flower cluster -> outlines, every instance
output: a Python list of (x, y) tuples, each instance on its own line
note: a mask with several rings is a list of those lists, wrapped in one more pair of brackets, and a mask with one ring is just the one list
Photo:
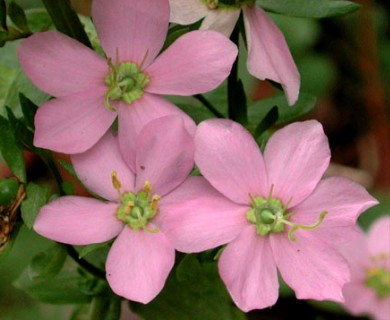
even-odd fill
[[(278, 271), (299, 299), (309, 299), (343, 301), (343, 286), (351, 279), (347, 259), (338, 247), (356, 236), (356, 219), (363, 211), (377, 203), (361, 186), (345, 178), (337, 177), (321, 179), (330, 162), (330, 152), (327, 139), (320, 123), (314, 120), (290, 124), (273, 134), (262, 153), (252, 135), (241, 124), (225, 119), (209, 119), (197, 125), (191, 118), (161, 95), (177, 95), (190, 96), (212, 90), (221, 84), (229, 74), (238, 52), (237, 47), (228, 38), (242, 10), (247, 38), (249, 72), (261, 79), (269, 79), (281, 84), (291, 105), (296, 102), (299, 92), (299, 75), (283, 36), (273, 22), (253, 1), (154, 0), (93, 0), (92, 16), (105, 56), (101, 56), (74, 40), (58, 32), (52, 31), (36, 34), (23, 41), (19, 48), (19, 58), (23, 69), (36, 86), (54, 97), (39, 108), (35, 118), (36, 130), (34, 140), (36, 146), (69, 154), (78, 177), (85, 186), (100, 198), (65, 196), (56, 199), (42, 208), (34, 224), (34, 230), (47, 238), (72, 245), (86, 245), (113, 240), (106, 262), (106, 279), (115, 293), (130, 300), (147, 303), (159, 294), (175, 262), (175, 250), (186, 253), (195, 253), (225, 245), (219, 258), (218, 266), (220, 275), (237, 306), (244, 311), (272, 306), (278, 298)], [(170, 21), (188, 25), (204, 17), (200, 30), (188, 32), (162, 51)], [(195, 164), (202, 176), (190, 175)], [(119, 123), (117, 133), (110, 128), (117, 118)]]

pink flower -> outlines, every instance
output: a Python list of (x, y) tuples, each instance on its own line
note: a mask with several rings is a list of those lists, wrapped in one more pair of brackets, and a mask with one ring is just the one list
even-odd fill
[(153, 119), (170, 114), (181, 114), (186, 120), (186, 125), (191, 133), (195, 130), (193, 123), (182, 111), (168, 101), (162, 98), (159, 94), (180, 95), (191, 95), (205, 92), (214, 89), (226, 78), (237, 55), (237, 48), (233, 43), (216, 32), (204, 31), (197, 31), (185, 34), (157, 57), (161, 50), (167, 34), (169, 19), (169, 0), (94, 0), (92, 10), (92, 17), (107, 59), (103, 57), (76, 41), (58, 32), (38, 33), (23, 41), (19, 48), (19, 57), (22, 68), (37, 87), (58, 99), (49, 101), (39, 108), (35, 119), (36, 129), (34, 140), (36, 146), (71, 154), (84, 152), (95, 144), (109, 128), (117, 116), (119, 120), (119, 144), (127, 160), (129, 150), (133, 150), (135, 138), (145, 123)]
[(161, 217), (161, 225), (177, 250), (185, 252), (197, 252), (229, 243), (219, 258), (219, 272), (235, 303), (244, 311), (269, 307), (275, 303), (278, 297), (278, 269), (285, 282), (295, 290), (298, 299), (309, 299), (343, 301), (342, 286), (349, 280), (350, 272), (347, 262), (337, 249), (338, 245), (351, 239), (356, 233), (356, 219), (361, 212), (377, 203), (361, 186), (344, 178), (334, 177), (320, 180), (329, 163), (330, 155), (327, 139), (320, 124), (316, 120), (291, 124), (278, 131), (270, 138), (263, 155), (251, 135), (239, 124), (229, 120), (213, 120), (205, 121), (199, 125), (195, 137), (195, 161), (203, 176), (190, 178), (178, 190), (171, 193), (167, 198), (173, 205), (163, 207), (167, 214)]
[(354, 315), (369, 315), (378, 320), (388, 320), (390, 317), (390, 217), (382, 217), (374, 223), (366, 236), (362, 232), (355, 241), (347, 245), (344, 252), (351, 266), (351, 282), (345, 285), (343, 289), (345, 300), (344, 306), (348, 311)]
[(66, 196), (58, 198), (42, 208), (34, 224), (34, 230), (41, 235), (55, 241), (76, 245), (83, 245), (104, 242), (116, 237), (109, 252), (106, 263), (106, 278), (115, 293), (128, 299), (144, 303), (151, 301), (161, 290), (174, 263), (175, 255), (173, 246), (159, 225), (157, 219), (162, 214), (159, 203), (175, 189), (179, 188), (193, 167), (193, 156), (194, 150), (193, 139), (184, 127), (182, 118), (177, 116), (166, 116), (152, 121), (142, 129), (136, 140), (135, 153), (136, 168), (130, 168), (121, 156), (117, 138), (110, 132), (106, 133), (98, 143), (86, 152), (72, 156), (73, 165), (79, 177), (85, 186), (108, 201), (76, 196)]
[(234, 28), (242, 10), (243, 14), (248, 48), (248, 58), (247, 65), (249, 73), (262, 80), (269, 79), (281, 84), (286, 94), (288, 102), (291, 105), (297, 101), (299, 93), (300, 81), (300, 76), (283, 35), (278, 28), (262, 9), (256, 6), (253, 0), (237, 0), (232, 4), (226, 4), (227, 1), (219, 0), (170, 0), (171, 10), (170, 21), (184, 25), (191, 24), (204, 17), (200, 29), (207, 30), (216, 30), (229, 37)]

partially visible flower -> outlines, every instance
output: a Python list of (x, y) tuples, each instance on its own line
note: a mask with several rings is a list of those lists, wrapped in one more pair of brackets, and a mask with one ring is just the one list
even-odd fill
[(80, 180), (91, 190), (108, 201), (76, 196), (67, 196), (61, 197), (44, 206), (40, 211), (34, 224), (34, 230), (41, 235), (56, 241), (74, 245), (83, 245), (104, 242), (116, 237), (109, 252), (106, 263), (106, 276), (110, 286), (115, 293), (128, 299), (144, 303), (151, 301), (161, 290), (174, 263), (175, 255), (173, 246), (155, 219), (161, 215), (159, 202), (182, 184), (193, 167), (193, 156), (194, 150), (193, 139), (184, 127), (182, 118), (178, 116), (166, 116), (152, 121), (142, 129), (136, 140), (135, 170), (131, 169), (121, 156), (117, 138), (109, 131), (96, 145), (84, 153), (72, 155), (72, 162)]
[[(219, 258), (219, 272), (235, 303), (244, 311), (269, 307), (275, 303), (278, 297), (278, 270), (287, 284), (294, 289), (298, 299), (307, 299), (343, 301), (342, 286), (349, 281), (350, 272), (346, 260), (338, 250), (338, 246), (354, 237), (356, 233), (356, 220), (360, 213), (378, 202), (361, 186), (345, 178), (335, 177), (320, 180), (329, 163), (330, 153), (327, 139), (320, 124), (316, 120), (291, 124), (276, 132), (270, 139), (262, 155), (253, 137), (240, 125), (231, 120), (205, 120), (199, 125), (195, 137), (195, 162), (204, 177), (194, 177), (187, 180), (179, 190), (173, 192), (167, 197), (164, 206), (165, 215), (161, 217), (161, 224), (177, 250), (185, 252), (197, 252), (229, 243)], [(167, 204), (170, 199), (173, 209)]]
[(345, 254), (351, 266), (351, 282), (346, 284), (343, 289), (345, 300), (344, 306), (352, 315), (368, 315), (377, 320), (386, 320), (390, 319), (390, 217), (383, 217), (373, 223), (366, 237), (362, 232), (355, 241), (345, 246)]
[(237, 47), (230, 41), (216, 32), (208, 31), (196, 31), (185, 34), (158, 56), (166, 38), (169, 21), (169, 0), (94, 0), (92, 7), (92, 18), (107, 59), (102, 57), (80, 43), (58, 32), (52, 31), (35, 34), (22, 42), (18, 50), (21, 66), (28, 76), (37, 87), (57, 98), (47, 102), (39, 108), (35, 120), (36, 131), (34, 138), (34, 145), (63, 153), (74, 154), (86, 151), (96, 143), (110, 127), (118, 115), (119, 123), (119, 142), (125, 158), (129, 161), (137, 134), (148, 121), (169, 114), (180, 114), (185, 119), (187, 128), (191, 133), (196, 129), (188, 115), (159, 95), (191, 95), (213, 90), (228, 76), (237, 54)]
[(264, 10), (256, 6), (254, 0), (170, 0), (171, 10), (170, 21), (176, 23), (185, 25), (193, 23), (204, 18), (200, 27), (203, 30), (216, 30), (229, 37), (234, 28), (242, 10), (244, 20), (248, 50), (248, 58), (247, 63), (248, 71), (254, 76), (262, 80), (267, 79), (274, 81), (281, 84), (286, 94), (288, 102), (291, 105), (297, 101), (299, 95), (300, 79), (299, 73), (291, 55), (287, 44), (283, 35), (276, 25), (267, 15)]

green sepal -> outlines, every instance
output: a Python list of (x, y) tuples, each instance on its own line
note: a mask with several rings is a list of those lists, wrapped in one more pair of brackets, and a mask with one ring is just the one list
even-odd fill
[(27, 127), (33, 132), (35, 127), (34, 122), (35, 115), (37, 110), (38, 110), (38, 106), (34, 103), (22, 93), (19, 93), (19, 99), (24, 119), (24, 121)]
[(261, 120), (257, 126), (255, 130), (253, 135), (255, 139), (256, 139), (261, 136), (264, 132), (271, 128), (277, 122), (279, 118), (279, 113), (278, 108), (274, 105), (269, 111)]
[(19, 183), (14, 179), (11, 178), (7, 179), (1, 179), (0, 182), (0, 206), (9, 205), (16, 197), (18, 193), (19, 187)]
[(27, 20), (26, 15), (24, 11), (15, 1), (11, 1), (8, 6), (8, 14), (11, 20), (19, 29), (28, 34), (31, 33), (30, 29), (29, 29)]
[(190, 26), (176, 25), (169, 29), (167, 37), (163, 46), (163, 47), (162, 51), (166, 50), (169, 46), (181, 36), (190, 31)]
[(108, 241), (108, 242), (92, 244), (84, 246), (82, 248), (79, 252), (79, 259), (81, 259), (85, 257), (87, 255), (95, 251), (96, 250), (107, 247), (112, 243), (112, 241)]
[(89, 320), (117, 320), (120, 318), (121, 310), (121, 298), (113, 294), (108, 288), (106, 291), (99, 295), (93, 297), (90, 308), (89, 313)]

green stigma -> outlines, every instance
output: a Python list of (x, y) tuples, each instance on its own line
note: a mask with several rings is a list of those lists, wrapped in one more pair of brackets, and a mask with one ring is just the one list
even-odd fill
[(300, 229), (309, 230), (314, 230), (321, 224), (328, 212), (325, 211), (321, 213), (319, 219), (315, 224), (307, 226), (298, 224), (288, 220), (294, 213), (288, 211), (288, 204), (284, 205), (279, 199), (272, 197), (272, 188), (270, 194), (267, 198), (259, 197), (251, 197), (252, 206), (251, 209), (247, 211), (246, 216), (247, 220), (255, 226), (257, 234), (261, 236), (265, 236), (271, 233), (281, 233), (285, 231), (286, 224), (291, 227), (288, 233), (288, 236), (291, 241), (295, 241), (296, 239), (294, 235), (295, 231)]
[(121, 185), (118, 179), (115, 170), (112, 173), (112, 182), (115, 189), (119, 191), (121, 203), (117, 211), (117, 216), (119, 220), (126, 224), (135, 231), (143, 230), (149, 232), (154, 233), (159, 231), (158, 227), (152, 230), (148, 226), (149, 222), (158, 214), (158, 202), (161, 196), (157, 195), (152, 195), (152, 190), (149, 182), (145, 182), (144, 189), (136, 194), (131, 192), (121, 193), (120, 192)]
[(253, 0), (202, 0), (207, 6), (210, 9), (237, 9), (241, 8), (244, 4), (251, 5), (253, 5), (255, 1)]
[(112, 111), (116, 111), (112, 105), (110, 100), (120, 100), (126, 103), (130, 104), (134, 101), (142, 97), (144, 88), (149, 82), (149, 77), (142, 72), (135, 63), (127, 62), (115, 65), (112, 63), (111, 59), (108, 59), (108, 64), (111, 71), (104, 80), (106, 85), (109, 87), (105, 95), (105, 104), (106, 108)]
[(387, 254), (384, 253), (379, 255), (372, 258), (374, 265), (372, 268), (368, 269), (367, 276), (365, 283), (368, 287), (374, 290), (379, 299), (383, 299), (390, 296), (390, 270), (387, 270), (384, 266), (385, 262), (388, 258)]

